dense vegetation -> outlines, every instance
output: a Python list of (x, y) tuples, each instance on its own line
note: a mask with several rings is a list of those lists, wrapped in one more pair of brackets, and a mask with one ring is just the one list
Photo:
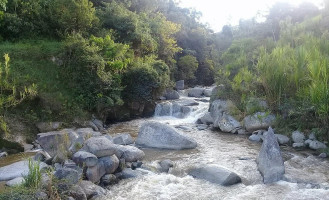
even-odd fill
[(1, 134), (12, 132), (34, 132), (33, 126), (19, 127), (15, 125), (18, 120), (23, 124), (29, 125), (39, 121), (53, 121), (57, 120), (71, 122), (76, 118), (88, 118), (93, 112), (105, 121), (110, 112), (112, 116), (125, 115), (119, 107), (125, 108), (137, 105), (142, 108), (146, 105), (150, 105), (167, 87), (172, 87), (175, 79), (185, 79), (189, 85), (204, 84), (209, 85), (214, 83), (214, 71), (222, 46), (227, 40), (226, 35), (221, 33), (215, 34), (204, 25), (198, 22), (200, 13), (190, 9), (180, 8), (173, 0), (127, 0), (123, 1), (115, 0), (16, 0), (12, 1), (0, 0), (0, 56), (6, 55), (4, 59), (0, 59), (1, 91), (0, 128)]
[(322, 10), (309, 3), (301, 4), (298, 8), (285, 3), (277, 3), (270, 10), (265, 22), (258, 23), (254, 20), (240, 21), (240, 26), (234, 27), (232, 44), (221, 56), (221, 66), (217, 77), (218, 83), (226, 85), (226, 91), (218, 95), (230, 97), (243, 109), (246, 103), (255, 98), (266, 99), (273, 111), (281, 116), (277, 126), (284, 134), (296, 129), (313, 131), (326, 140), (329, 136), (329, 42), (328, 26), (329, 22), (328, 1)]
[(103, 119), (120, 119), (145, 114), (147, 109), (166, 88), (172, 87), (175, 80), (183, 79), (190, 87), (197, 84), (212, 85), (216, 78), (217, 83), (226, 85), (220, 97), (233, 99), (242, 110), (248, 102), (256, 98), (267, 99), (272, 111), (282, 116), (279, 127), (283, 127), (287, 130), (300, 129), (313, 129), (323, 136), (328, 136), (329, 125), (328, 59), (329, 39), (328, 26), (329, 22), (328, 9), (328, 0), (322, 10), (308, 2), (295, 7), (286, 3), (277, 3), (270, 10), (264, 22), (258, 22), (254, 19), (240, 21), (238, 26), (225, 25), (220, 33), (215, 33), (199, 21), (201, 14), (191, 9), (181, 8), (172, 0), (29, 0), (18, 0), (12, 1), (0, 0), (0, 54), (5, 56), (0, 62), (0, 126), (1, 134), (21, 131), (34, 132), (32, 125), (28, 128), (16, 127), (14, 122), (20, 121), (24, 124), (32, 124), (39, 121), (63, 121), (72, 122), (76, 118), (89, 118), (92, 113)]

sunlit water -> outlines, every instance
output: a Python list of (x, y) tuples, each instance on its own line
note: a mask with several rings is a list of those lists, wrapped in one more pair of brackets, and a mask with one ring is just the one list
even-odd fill
[[(175, 167), (167, 174), (163, 173), (159, 174), (155, 173), (150, 173), (142, 177), (124, 180), (113, 186), (109, 187), (110, 193), (107, 198), (118, 200), (122, 199), (165, 200), (173, 199), (177, 200), (230, 199), (234, 200), (241, 199), (245, 200), (250, 199), (256, 200), (261, 199), (271, 200), (278, 199), (282, 200), (299, 199), (311, 200), (322, 199), (329, 199), (329, 164), (328, 160), (320, 159), (312, 155), (311, 152), (297, 152), (288, 147), (282, 148), (282, 153), (285, 160), (285, 169), (286, 167), (285, 181), (280, 181), (274, 184), (264, 185), (260, 174), (257, 169), (256, 158), (258, 154), (261, 144), (250, 142), (246, 136), (227, 134), (209, 130), (199, 131), (196, 126), (195, 121), (206, 112), (209, 105), (208, 103), (200, 102), (200, 104), (187, 118), (179, 119), (170, 116), (162, 117), (155, 117), (147, 119), (140, 119), (114, 125), (108, 130), (112, 135), (127, 132), (136, 137), (140, 126), (146, 121), (156, 121), (169, 124), (175, 127), (180, 126), (189, 127), (189, 130), (178, 129), (180, 132), (193, 138), (197, 141), (198, 145), (197, 149), (180, 151), (149, 149), (143, 149), (146, 155), (143, 163), (149, 166), (156, 166), (158, 161), (165, 159), (170, 159), (174, 161)], [(242, 183), (228, 187), (219, 186), (202, 180), (197, 180), (186, 174), (187, 169), (194, 165), (200, 164), (214, 164), (222, 166), (235, 172), (242, 178)]]

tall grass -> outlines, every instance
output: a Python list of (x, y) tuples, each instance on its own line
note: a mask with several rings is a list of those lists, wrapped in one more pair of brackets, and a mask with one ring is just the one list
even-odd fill
[(38, 161), (33, 161), (30, 157), (28, 160), (28, 165), (29, 171), (28, 175), (24, 177), (24, 185), (29, 188), (33, 188), (37, 189), (40, 185), (41, 181), (41, 179), (40, 162)]

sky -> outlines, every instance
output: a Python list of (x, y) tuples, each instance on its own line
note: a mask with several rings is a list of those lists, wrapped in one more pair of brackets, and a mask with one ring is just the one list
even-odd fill
[[(181, 7), (194, 8), (198, 11), (202, 12), (201, 22), (208, 23), (210, 27), (216, 32), (221, 31), (222, 27), (227, 24), (237, 25), (240, 19), (249, 19), (257, 15), (260, 11), (265, 11), (269, 9), (274, 3), (279, 1), (281, 2), (284, 0), (180, 0), (179, 4)], [(316, 5), (321, 6), (323, 1), (321, 0), (285, 0), (285, 2), (289, 2), (294, 5), (297, 5), (301, 3), (306, 1), (314, 3)]]

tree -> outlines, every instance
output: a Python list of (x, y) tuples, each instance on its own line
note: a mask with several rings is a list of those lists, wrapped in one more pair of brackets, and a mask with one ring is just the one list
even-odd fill
[(198, 62), (195, 56), (187, 55), (182, 57), (178, 60), (178, 66), (177, 79), (180, 80), (186, 80), (186, 81), (190, 80), (195, 79), (195, 73), (198, 68)]
[(50, 26), (53, 30), (57, 31), (58, 35), (63, 36), (66, 34), (69, 34), (73, 32), (77, 32), (84, 33), (91, 29), (94, 25), (98, 23), (99, 19), (95, 16), (96, 12), (94, 7), (92, 3), (88, 0), (54, 0), (50, 2), (49, 10), (47, 10), (50, 22)]

